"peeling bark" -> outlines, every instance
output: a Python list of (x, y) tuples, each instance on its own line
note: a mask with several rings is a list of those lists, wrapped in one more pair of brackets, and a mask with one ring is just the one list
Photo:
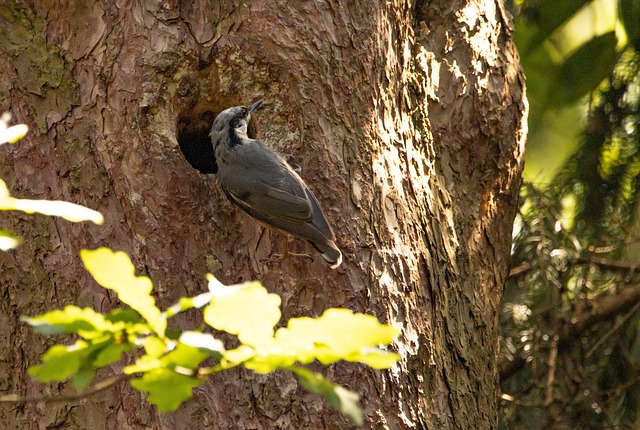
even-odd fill
[[(52, 341), (30, 332), (18, 318), (73, 304), (107, 311), (119, 305), (82, 270), (78, 250), (106, 246), (129, 253), (139, 272), (152, 278), (159, 306), (168, 306), (180, 297), (204, 292), (207, 271), (228, 284), (256, 278), (283, 299), (283, 318), (320, 314), (328, 307), (347, 307), (402, 327), (402, 336), (394, 346), (404, 358), (396, 368), (384, 373), (348, 363), (317, 370), (362, 395), (367, 428), (495, 428), (497, 424), (497, 320), (520, 182), (527, 111), (523, 80), (508, 21), (499, 2), (429, 1), (351, 2), (337, 0), (289, 3), (169, 0), (118, 2), (11, 2), (0, 7), (0, 109), (13, 111), (15, 120), (29, 124), (33, 132), (16, 146), (1, 148), (0, 174), (16, 197), (66, 199), (101, 211), (107, 217), (104, 227), (72, 224), (39, 216), (3, 215), (1, 225), (24, 236), (25, 245), (0, 257), (2, 289), (0, 332), (7, 346), (0, 351), (0, 362), (6, 376), (1, 391), (28, 395), (72, 391), (71, 385), (41, 386), (25, 374)], [(285, 374), (262, 375), (238, 369), (212, 378), (177, 412), (161, 415), (136, 391), (125, 385), (74, 404), (29, 404), (18, 408), (0, 405), (0, 420), (6, 428), (183, 428), (186, 422), (201, 428), (350, 428), (344, 419)], [(321, 260), (291, 259), (275, 264), (261, 262), (289, 242), (293, 251), (309, 251), (303, 243), (265, 230), (226, 201), (213, 175), (206, 134), (215, 114), (229, 106), (249, 103), (259, 97), (266, 100), (250, 128), (302, 169), (301, 175), (322, 203), (346, 258), (341, 270), (331, 271)], [(183, 328), (202, 323), (196, 312), (177, 321)]]

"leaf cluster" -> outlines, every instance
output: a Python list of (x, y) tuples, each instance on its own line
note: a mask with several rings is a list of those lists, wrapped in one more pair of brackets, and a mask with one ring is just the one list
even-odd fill
[[(24, 320), (42, 334), (76, 334), (81, 338), (71, 345), (54, 345), (44, 354), (42, 363), (29, 369), (29, 373), (41, 381), (63, 381), (70, 377), (78, 389), (86, 388), (99, 368), (121, 360), (125, 352), (137, 353), (135, 363), (125, 367), (124, 373), (142, 375), (131, 382), (133, 387), (148, 394), (148, 399), (163, 412), (175, 410), (180, 404), (192, 396), (192, 390), (203, 383), (209, 375), (240, 366), (262, 373), (283, 370), (293, 372), (304, 387), (325, 397), (329, 403), (356, 424), (362, 424), (362, 413), (358, 405), (358, 396), (302, 366), (316, 360), (325, 365), (341, 360), (363, 363), (378, 369), (389, 368), (400, 356), (381, 347), (390, 343), (399, 333), (393, 326), (380, 324), (373, 316), (358, 314), (346, 309), (330, 309), (318, 318), (291, 318), (285, 327), (274, 329), (281, 317), (279, 296), (269, 293), (257, 281), (225, 287), (209, 274), (209, 292), (190, 298), (184, 298), (164, 312), (159, 309), (151, 295), (152, 285), (149, 278), (135, 275), (133, 265), (125, 253), (102, 248), (95, 250), (82, 250), (81, 257), (86, 268), (100, 285), (115, 292), (120, 300), (131, 310), (115, 310), (104, 316), (90, 309), (71, 306)], [(193, 330), (171, 335), (167, 334), (167, 320), (179, 313), (194, 308), (203, 308), (205, 323), (214, 329), (236, 335), (241, 345), (227, 350), (222, 342), (211, 334)], [(214, 360), (214, 365), (204, 366), (203, 361)]]

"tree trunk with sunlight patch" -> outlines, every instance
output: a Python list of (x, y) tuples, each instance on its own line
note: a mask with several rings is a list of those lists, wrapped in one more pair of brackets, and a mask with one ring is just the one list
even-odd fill
[[(106, 219), (102, 227), (42, 217), (7, 216), (3, 225), (25, 238), (22, 247), (0, 256), (2, 286), (3, 391), (24, 394), (69, 392), (71, 385), (40, 385), (28, 376), (25, 368), (37, 362), (51, 340), (31, 332), (18, 318), (73, 304), (103, 312), (120, 306), (91, 280), (78, 257), (80, 249), (104, 246), (128, 252), (139, 274), (152, 278), (158, 305), (165, 309), (181, 297), (205, 292), (208, 271), (227, 284), (256, 279), (282, 298), (283, 318), (320, 315), (326, 308), (343, 307), (372, 315), (403, 330), (393, 347), (403, 358), (391, 371), (379, 371), (348, 362), (313, 369), (360, 395), (367, 428), (496, 428), (498, 408), (498, 307), (508, 266), (512, 223), (516, 212), (526, 126), (524, 85), (507, 15), (499, 2), (351, 2), (343, 0), (279, 3), (200, 2), (84, 2), (63, 6), (56, 2), (0, 5), (0, 107), (34, 130), (21, 143), (3, 150), (0, 173), (14, 197), (63, 199), (101, 211)], [(0, 421), (8, 428), (56, 427), (89, 428), (228, 428), (346, 428), (349, 424), (318, 396), (304, 391), (289, 374), (259, 375), (243, 369), (215, 375), (175, 412), (162, 415), (126, 383), (77, 403), (32, 403), (20, 408), (0, 405)], [(321, 203), (345, 258), (341, 268), (332, 271), (306, 243), (266, 230), (227, 201), (216, 179), (208, 133), (215, 115), (229, 106), (246, 105), (262, 97), (265, 101), (248, 130), (300, 168), (300, 174)], [(280, 261), (267, 261), (288, 244), (292, 252), (312, 254), (313, 259), (293, 257)], [(203, 318), (194, 311), (178, 319), (181, 327), (198, 327)]]

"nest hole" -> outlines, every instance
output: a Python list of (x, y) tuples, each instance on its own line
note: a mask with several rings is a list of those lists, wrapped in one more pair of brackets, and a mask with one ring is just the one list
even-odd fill
[(177, 126), (177, 140), (181, 150), (185, 158), (190, 165), (202, 173), (207, 174), (217, 173), (217, 166), (213, 149), (209, 134), (211, 126), (218, 112), (213, 106), (203, 105), (193, 107), (179, 116)]
[[(212, 124), (218, 113), (227, 108), (235, 105), (233, 104), (221, 108), (212, 104), (203, 103), (195, 106), (185, 111), (179, 115), (177, 125), (177, 140), (180, 148), (187, 162), (195, 169), (204, 174), (215, 174), (218, 170), (212, 145), (209, 134)], [(249, 138), (255, 138), (257, 130), (255, 122), (252, 118), (247, 131)]]

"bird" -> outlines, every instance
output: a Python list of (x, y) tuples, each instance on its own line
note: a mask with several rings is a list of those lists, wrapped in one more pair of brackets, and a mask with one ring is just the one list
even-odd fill
[(334, 270), (342, 263), (342, 254), (335, 242), (335, 236), (323, 212), (317, 199), (304, 181), (279, 153), (273, 150), (260, 140), (250, 138), (246, 133), (252, 113), (262, 104), (263, 100), (259, 100), (248, 106), (236, 106), (228, 108), (219, 113), (213, 122), (210, 133), (216, 163), (218, 167), (217, 176), (222, 189), (229, 201), (260, 222), (280, 232), (287, 233), (304, 240), (311, 244)]

